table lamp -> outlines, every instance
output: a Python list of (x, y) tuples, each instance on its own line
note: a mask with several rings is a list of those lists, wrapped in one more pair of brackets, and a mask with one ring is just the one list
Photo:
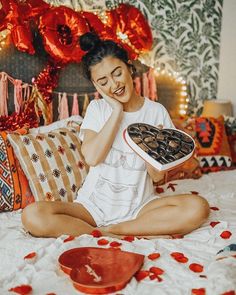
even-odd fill
[(205, 100), (204, 102), (203, 111), (201, 115), (201, 116), (206, 117), (218, 117), (221, 115), (229, 116), (233, 116), (233, 114), (232, 103), (228, 100), (222, 100), (214, 99), (212, 100)]

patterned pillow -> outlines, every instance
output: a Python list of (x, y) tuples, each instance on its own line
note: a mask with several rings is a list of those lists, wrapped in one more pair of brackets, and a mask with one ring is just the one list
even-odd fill
[(3, 131), (0, 134), (0, 212), (7, 211), (11, 211), (26, 207), (30, 203), (34, 202), (34, 198), (32, 193), (29, 187), (29, 184), (27, 179), (19, 164), (19, 163), (15, 156), (11, 145), (7, 137), (7, 132)]
[(232, 161), (230, 149), (225, 129), (223, 115), (218, 118), (208, 117), (200, 117), (195, 119), (196, 137), (197, 143), (198, 141), (197, 155), (200, 161), (201, 168), (204, 173), (220, 171), (221, 170), (226, 170), (231, 167)]
[(37, 201), (44, 200), (73, 201), (76, 196), (77, 191), (83, 182), (87, 174), (87, 166), (86, 166), (81, 153), (81, 144), (78, 136), (79, 134), (79, 127), (65, 127), (45, 133), (37, 134), (29, 134), (25, 135), (11, 134), (8, 137), (14, 149), (16, 155), (28, 179), (32, 191)]

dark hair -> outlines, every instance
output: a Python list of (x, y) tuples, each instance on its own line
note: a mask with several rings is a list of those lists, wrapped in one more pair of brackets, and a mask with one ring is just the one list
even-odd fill
[(133, 65), (128, 63), (129, 58), (128, 55), (127, 51), (124, 49), (119, 45), (113, 41), (111, 40), (102, 40), (94, 33), (88, 32), (81, 36), (79, 40), (81, 49), (88, 52), (82, 57), (82, 61), (83, 71), (86, 77), (90, 80), (91, 80), (91, 67), (97, 64), (102, 61), (105, 57), (111, 56), (119, 59), (125, 63), (128, 67), (133, 67)]

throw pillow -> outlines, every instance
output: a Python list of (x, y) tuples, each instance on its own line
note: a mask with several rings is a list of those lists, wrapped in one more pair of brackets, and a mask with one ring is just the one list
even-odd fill
[(79, 127), (65, 127), (45, 133), (21, 135), (17, 134), (10, 134), (8, 137), (14, 149), (16, 155), (28, 179), (32, 191), (37, 201), (44, 200), (69, 201), (73, 201), (76, 196), (77, 191), (82, 184), (87, 174), (87, 167), (85, 164), (81, 151), (81, 143), (78, 136), (79, 134)]
[(30, 189), (28, 181), (18, 162), (16, 158), (12, 147), (7, 137), (7, 132), (3, 131), (0, 134), (0, 212), (11, 211), (26, 207), (30, 203), (34, 202), (34, 197)]
[(208, 117), (199, 117), (195, 119), (196, 139), (198, 143), (197, 153), (200, 163), (201, 168), (204, 173), (220, 171), (221, 170), (226, 170), (231, 167), (232, 161), (230, 149), (225, 129), (223, 115), (218, 118)]

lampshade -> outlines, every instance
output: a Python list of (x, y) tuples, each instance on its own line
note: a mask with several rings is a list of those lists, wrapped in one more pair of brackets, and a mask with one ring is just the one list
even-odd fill
[(219, 100), (216, 99), (212, 100), (205, 100), (203, 108), (202, 116), (207, 117), (211, 116), (212, 117), (218, 117), (221, 115), (232, 116), (233, 114), (232, 103), (228, 100)]

